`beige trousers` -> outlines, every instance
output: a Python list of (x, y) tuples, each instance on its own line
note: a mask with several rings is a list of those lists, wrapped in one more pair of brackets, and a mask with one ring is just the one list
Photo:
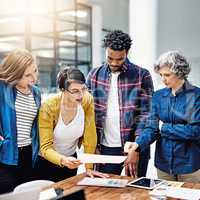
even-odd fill
[(162, 179), (170, 181), (176, 181), (185, 182), (200, 183), (200, 169), (192, 173), (177, 175), (172, 175), (158, 169), (157, 170), (157, 174), (159, 179)]

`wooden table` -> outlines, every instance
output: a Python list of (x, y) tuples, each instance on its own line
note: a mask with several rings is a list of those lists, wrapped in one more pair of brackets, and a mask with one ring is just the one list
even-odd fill
[[(59, 187), (64, 189), (64, 193), (67, 194), (83, 188), (85, 190), (86, 200), (146, 200), (150, 199), (148, 194), (149, 190), (142, 189), (131, 187), (119, 188), (115, 188), (87, 186), (78, 186), (76, 185), (78, 181), (80, 181), (84, 176), (85, 178), (85, 173), (84, 173), (82, 174), (81, 174), (59, 182), (52, 185), (52, 187), (56, 188)], [(200, 189), (200, 184), (186, 183), (181, 187), (184, 187), (196, 189)], [(111, 178), (116, 178), (133, 180), (130, 177), (113, 175), (110, 175)], [(167, 198), (170, 199), (174, 199), (172, 198)]]

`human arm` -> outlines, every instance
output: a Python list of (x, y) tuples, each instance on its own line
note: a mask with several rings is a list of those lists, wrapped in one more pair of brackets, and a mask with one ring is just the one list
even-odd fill
[(139, 158), (139, 152), (136, 151), (136, 149), (137, 149), (139, 145), (137, 143), (133, 142), (126, 142), (124, 148), (124, 152), (127, 153), (128, 153), (127, 158), (124, 163), (125, 169), (125, 174), (128, 176), (130, 176), (134, 178), (137, 176), (137, 165)]
[(153, 143), (159, 136), (160, 138), (159, 127), (159, 117), (158, 113), (159, 113), (157, 106), (158, 100), (159, 97), (153, 96), (151, 108), (151, 111), (146, 121), (147, 124), (142, 133), (136, 138), (135, 142), (129, 142), (125, 143), (124, 150), (124, 152), (128, 153), (127, 158), (125, 162), (125, 173), (134, 177), (135, 177), (137, 168), (137, 164), (139, 157), (139, 151), (143, 151), (148, 147), (149, 147), (151, 143)]
[(61, 166), (61, 167), (65, 166), (71, 169), (73, 168), (77, 168), (77, 166), (81, 164), (80, 161), (73, 157), (67, 157), (59, 153), (54, 149), (53, 144), (53, 132), (55, 124), (57, 110), (56, 109), (55, 101), (54, 103), (50, 102), (45, 102), (41, 107), (39, 113), (39, 131), (40, 147), (40, 151), (42, 156), (46, 159), (54, 164)]
[(194, 140), (199, 141), (200, 139), (200, 94), (195, 94), (191, 95), (192, 99), (186, 98), (189, 99), (190, 103), (193, 102), (191, 107), (190, 105), (189, 107), (189, 103), (186, 103), (187, 106), (186, 107), (184, 113), (191, 113), (189, 114), (188, 115), (187, 122), (185, 123), (164, 123), (162, 126), (161, 131), (161, 135), (170, 139), (179, 140)]
[(88, 74), (86, 78), (86, 85), (89, 91), (90, 92), (91, 92), (92, 86), (91, 81), (94, 71), (94, 69), (92, 69)]
[[(83, 100), (83, 106), (85, 113), (85, 128), (83, 136), (83, 141), (82, 141), (84, 148), (84, 152), (87, 153), (95, 153), (97, 141), (96, 127), (95, 124), (94, 108), (93, 97), (90, 95), (92, 94), (87, 93)], [(93, 169), (93, 165), (88, 163), (88, 164), (85, 165), (86, 168), (86, 172), (88, 176), (93, 177), (97, 176), (98, 177), (105, 178), (109, 177), (109, 176), (103, 173), (101, 173), (97, 171), (91, 170)]]
[(141, 82), (141, 87), (138, 94), (138, 104), (139, 110), (138, 114), (135, 119), (134, 118), (136, 125), (137, 123), (135, 130), (135, 136), (138, 137), (141, 133), (145, 126), (147, 118), (149, 114), (150, 110), (152, 97), (153, 91), (153, 84), (152, 79), (150, 73), (146, 70), (143, 71), (145, 72), (141, 75), (140, 76), (142, 77)]

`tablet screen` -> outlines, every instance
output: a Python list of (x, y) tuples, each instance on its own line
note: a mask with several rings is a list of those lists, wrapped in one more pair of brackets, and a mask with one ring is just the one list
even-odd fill
[(132, 186), (136, 186), (148, 188), (153, 188), (163, 182), (163, 180), (156, 179), (152, 179), (143, 177), (141, 178), (140, 178), (136, 180), (129, 183), (128, 185)]

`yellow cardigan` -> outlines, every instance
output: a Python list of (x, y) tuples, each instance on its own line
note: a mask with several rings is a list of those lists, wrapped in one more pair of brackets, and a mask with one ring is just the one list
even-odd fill
[[(60, 111), (60, 105), (62, 92), (61, 92), (52, 97), (43, 103), (40, 109), (39, 114), (39, 128), (40, 148), (40, 152), (43, 157), (49, 161), (57, 165), (62, 166), (61, 163), (61, 154), (54, 150), (53, 145), (53, 132), (58, 120), (59, 115)], [(97, 137), (95, 123), (93, 98), (89, 92), (86, 92), (86, 93), (83, 98), (82, 105), (85, 115), (84, 133), (83, 134), (79, 141), (80, 145), (82, 143), (84, 147), (84, 152), (89, 153), (95, 153), (96, 146), (97, 142)], [(94, 166), (91, 164), (86, 164), (86, 168), (91, 168)]]

